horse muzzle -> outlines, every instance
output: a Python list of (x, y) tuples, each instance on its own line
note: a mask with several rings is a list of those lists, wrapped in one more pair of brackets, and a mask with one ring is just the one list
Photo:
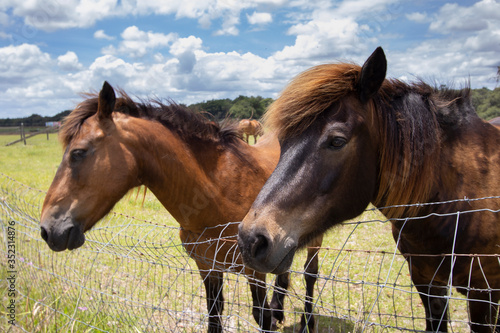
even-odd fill
[(244, 264), (248, 267), (262, 273), (267, 273), (280, 274), (286, 272), (292, 264), (294, 255), (298, 247), (297, 242), (290, 238), (288, 238), (283, 241), (269, 237), (265, 231), (259, 232), (258, 229), (247, 231), (242, 228), (240, 223), (238, 238), (238, 244)]
[(56, 251), (72, 250), (84, 245), (85, 239), (83, 229), (80, 224), (76, 223), (70, 217), (59, 221), (50, 219), (46, 220), (42, 220), (41, 227), (41, 236), (47, 243), (51, 250)]

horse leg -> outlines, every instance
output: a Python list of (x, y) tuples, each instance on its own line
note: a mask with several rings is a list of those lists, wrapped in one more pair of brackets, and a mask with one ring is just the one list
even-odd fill
[(223, 273), (220, 271), (216, 271), (210, 270), (209, 272), (205, 271), (200, 271), (200, 273), (204, 283), (206, 291), (207, 308), (208, 310), (209, 316), (208, 333), (218, 333), (223, 331), (222, 323), (220, 316), (223, 312), (224, 300), (222, 292), (223, 284)]
[(468, 299), (470, 318), (470, 323), (471, 331), (477, 333), (483, 333), (500, 332), (500, 317), (498, 314), (499, 308), (498, 304), (500, 297), (500, 292), (489, 292), (472, 291), (468, 293)]
[(263, 331), (269, 331), (276, 330), (276, 327), (272, 327), (272, 318), (273, 312), (270, 307), (267, 301), (267, 292), (265, 280), (267, 275), (250, 270), (246, 273), (248, 278), (252, 295), (253, 305), (253, 309), (252, 313), (255, 320)]
[(447, 332), (448, 316), (448, 303), (444, 296), (446, 295), (448, 288), (445, 286), (432, 285), (431, 283), (421, 284), (415, 281), (413, 281), (418, 291), (424, 307), (426, 316), (426, 331), (439, 332)]
[(284, 320), (284, 298), (289, 285), (289, 272), (277, 275), (275, 282), (275, 287), (270, 305), (273, 312), (272, 324), (272, 328), (276, 329), (278, 321), (281, 324)]
[(307, 259), (304, 265), (305, 272), (306, 290), (306, 299), (304, 307), (304, 313), (301, 319), (301, 325), (300, 332), (313, 332), (315, 324), (314, 316), (312, 312), (313, 310), (313, 303), (314, 287), (317, 280), (318, 268), (318, 255), (319, 249), (322, 244), (323, 238), (322, 234), (311, 241), (307, 250)]

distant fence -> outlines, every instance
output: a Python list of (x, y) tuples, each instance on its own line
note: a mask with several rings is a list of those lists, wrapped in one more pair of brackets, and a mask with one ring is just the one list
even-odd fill
[[(204, 287), (195, 264), (186, 254), (179, 239), (179, 228), (164, 225), (159, 221), (140, 220), (112, 212), (85, 235), (87, 240), (84, 246), (74, 251), (52, 252), (40, 237), (39, 218), (44, 192), (24, 185), (0, 173), (1, 278), (2, 302), (0, 325), (12, 332), (195, 332), (206, 330), (208, 320)], [(398, 254), (390, 233), (390, 225), (375, 212), (366, 212), (367, 220), (350, 223), (329, 234), (319, 254), (320, 271), (314, 299), (316, 321), (319, 332), (366, 332), (423, 331), (425, 327), (425, 316), (418, 294), (410, 281), (407, 264), (402, 256)], [(225, 303), (223, 320), (225, 332), (254, 332), (259, 329), (251, 314), (251, 298), (246, 278), (238, 272), (225, 273), (224, 289)], [(292, 332), (299, 330), (305, 295), (303, 276), (304, 253), (300, 253), (292, 266), (291, 286), (285, 300), (285, 322), (279, 331)], [(466, 302), (455, 292), (450, 295), (450, 317), (453, 331), (463, 332), (469, 329)], [(270, 294), (274, 277), (268, 277)]]
[(42, 129), (39, 127), (35, 127), (38, 129), (34, 131), (29, 131), (29, 133), (26, 133), (26, 127), (22, 124), (18, 127), (9, 127), (7, 128), (3, 127), (0, 134), (6, 134), (13, 135), (20, 134), (20, 139), (15, 140), (6, 144), (6, 147), (17, 143), (22, 142), (26, 145), (26, 140), (37, 135), (46, 134), (48, 141), (49, 139), (49, 133), (57, 133), (59, 129), (58, 127), (46, 127)]

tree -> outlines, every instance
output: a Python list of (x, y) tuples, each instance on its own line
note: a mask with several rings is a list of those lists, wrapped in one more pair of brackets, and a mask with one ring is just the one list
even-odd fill
[(472, 103), (475, 108), (478, 115), (483, 119), (488, 120), (500, 116), (500, 87), (493, 90), (490, 90), (486, 88), (472, 90)]
[(231, 99), (220, 99), (218, 100), (210, 100), (210, 101), (193, 104), (188, 107), (192, 109), (199, 112), (207, 112), (214, 116), (216, 119), (220, 120), (225, 119), (232, 105)]
[(255, 113), (256, 115), (256, 110), (249, 99), (243, 98), (244, 99), (238, 98), (237, 100), (229, 110), (229, 114), (233, 117), (242, 119), (245, 118), (249, 118), (254, 117)]

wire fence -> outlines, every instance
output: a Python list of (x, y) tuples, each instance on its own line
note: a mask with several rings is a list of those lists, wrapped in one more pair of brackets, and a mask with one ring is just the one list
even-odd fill
[[(1, 264), (2, 315), (0, 325), (10, 332), (197, 332), (206, 330), (208, 322), (204, 285), (194, 261), (190, 259), (179, 239), (179, 228), (112, 212), (87, 233), (85, 246), (73, 251), (52, 252), (40, 237), (39, 218), (45, 192), (24, 185), (0, 173)], [(313, 301), (317, 332), (368, 332), (425, 331), (425, 313), (418, 294), (410, 279), (407, 263), (397, 250), (390, 229), (390, 224), (376, 209), (368, 209), (363, 216), (329, 232), (318, 254), (319, 272)], [(256, 332), (259, 328), (252, 316), (252, 301), (246, 277), (237, 269), (228, 268), (224, 277), (224, 307), (223, 320), (224, 330), (230, 332)], [(283, 332), (298, 331), (305, 301), (304, 271), (302, 267), (306, 256), (303, 250), (296, 256), (292, 269), (291, 284), (285, 299), (285, 321), (278, 329)], [(462, 332), (469, 329), (466, 301), (459, 293), (451, 291), (449, 295), (451, 332)], [(273, 290), (274, 277), (270, 275), (267, 280), (269, 298)], [(236, 245), (236, 234), (233, 239), (224, 239)]]

